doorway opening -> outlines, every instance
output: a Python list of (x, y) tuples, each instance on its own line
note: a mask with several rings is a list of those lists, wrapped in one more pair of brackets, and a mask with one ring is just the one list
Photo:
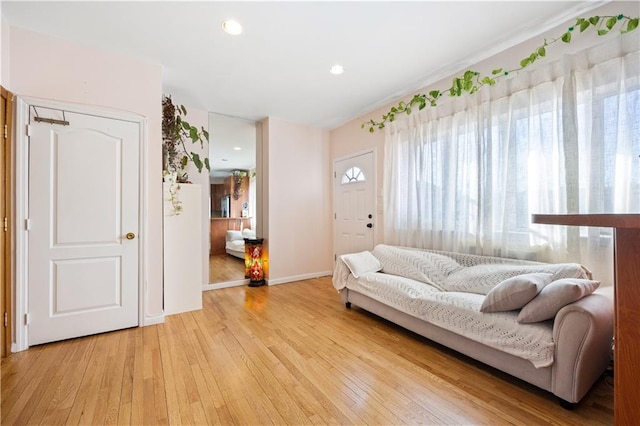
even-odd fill
[(244, 256), (244, 238), (255, 238), (258, 220), (257, 197), (257, 156), (258, 124), (253, 121), (211, 113), (209, 117), (210, 137), (210, 145), (209, 160), (211, 165), (210, 182), (210, 224), (209, 289), (220, 288), (246, 284)]

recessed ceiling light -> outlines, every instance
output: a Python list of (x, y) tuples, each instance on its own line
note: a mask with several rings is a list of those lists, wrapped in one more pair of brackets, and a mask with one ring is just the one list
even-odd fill
[(344, 72), (344, 68), (340, 65), (338, 64), (334, 64), (330, 69), (330, 73), (334, 74), (335, 75), (339, 75), (343, 73)]
[(238, 35), (242, 33), (242, 26), (237, 21), (230, 19), (231, 20), (226, 20), (222, 23), (222, 27), (225, 32), (232, 35)]
[(234, 147), (233, 149), (237, 151), (240, 151), (241, 149), (241, 147)]

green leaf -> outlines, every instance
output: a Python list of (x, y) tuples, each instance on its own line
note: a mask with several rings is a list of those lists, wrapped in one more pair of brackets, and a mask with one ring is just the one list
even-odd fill
[(472, 90), (473, 86), (473, 82), (469, 80), (468, 80), (464, 82), (464, 89), (466, 92), (470, 92)]
[(191, 152), (192, 160), (197, 169), (199, 173), (202, 171), (203, 163), (197, 153)]
[(544, 46), (541, 46), (537, 51), (538, 55), (541, 57), (545, 57), (546, 55), (546, 50)]
[(375, 131), (373, 127), (370, 127), (369, 130), (370, 133), (374, 133), (374, 131)]
[(197, 129), (195, 127), (191, 127), (189, 130), (189, 136), (193, 143), (195, 143), (199, 141), (198, 133)]
[(391, 112), (395, 113), (399, 111), (398, 110), (396, 107), (392, 107), (391, 110)]
[(600, 36), (605, 35), (609, 32), (607, 31), (609, 30), (601, 29), (597, 31), (597, 34)]
[(179, 109), (182, 113), (182, 115), (187, 115), (187, 111), (185, 107), (183, 106), (185, 105), (181, 105), (180, 104)]
[(593, 16), (589, 18), (589, 23), (590, 21), (591, 25), (597, 25), (600, 19), (600, 17), (598, 16)]
[(390, 114), (389, 116), (389, 120), (390, 122), (394, 122), (395, 118), (395, 115), (394, 114)]
[(562, 35), (561, 40), (566, 43), (570, 43), (571, 39), (571, 34), (570, 32), (566, 32)]
[(525, 58), (520, 61), (520, 66), (523, 68), (529, 65), (530, 64), (530, 60), (529, 58)]
[(584, 32), (590, 25), (590, 22), (588, 20), (584, 20), (579, 24), (580, 28), (580, 32)]
[(364, 129), (365, 125), (365, 123), (362, 123), (361, 125), (361, 129)]
[(210, 167), (210, 162), (208, 157), (205, 157), (204, 162), (204, 164), (207, 170), (209, 171), (211, 170)]
[(497, 68), (499, 69), (494, 69), (492, 72), (493, 75), (495, 75), (499, 74), (503, 72), (503, 68)]
[(493, 86), (495, 84), (496, 80), (489, 77), (487, 75), (482, 81), (483, 84), (487, 84), (491, 86)]
[(419, 106), (419, 110), (421, 110), (425, 108), (426, 106), (426, 101), (422, 101), (424, 102), (421, 102)]
[(429, 92), (429, 94), (432, 98), (437, 99), (440, 95), (440, 91), (438, 90), (433, 90)]
[(188, 131), (190, 130), (190, 126), (189, 123), (183, 121), (181, 122), (181, 126), (184, 130)]
[(634, 30), (638, 27), (639, 19), (640, 18), (635, 18), (628, 21), (627, 22), (626, 29), (623, 31), (624, 33), (629, 32)]
[(209, 141), (209, 132), (202, 127), (202, 133), (205, 138), (208, 143)]
[(615, 26), (618, 20), (617, 21), (617, 17), (610, 17), (606, 22), (606, 27), (610, 30)]
[(186, 167), (186, 166), (188, 162), (188, 158), (186, 155), (182, 157), (181, 160), (180, 165), (181, 163), (182, 168)]
[(412, 111), (413, 110), (409, 107), (406, 108), (406, 112), (409, 116), (410, 115)]

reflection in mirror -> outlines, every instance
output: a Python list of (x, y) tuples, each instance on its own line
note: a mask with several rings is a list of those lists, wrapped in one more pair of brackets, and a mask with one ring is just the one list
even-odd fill
[(210, 146), (209, 157), (211, 166), (210, 181), (210, 238), (209, 281), (212, 285), (245, 280), (244, 263), (244, 238), (255, 238), (256, 213), (256, 181), (255, 177), (256, 161), (256, 122), (210, 113), (209, 118)]

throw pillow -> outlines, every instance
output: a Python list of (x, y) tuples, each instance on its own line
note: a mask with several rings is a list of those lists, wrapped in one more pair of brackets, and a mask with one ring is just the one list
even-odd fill
[(372, 255), (370, 251), (364, 251), (358, 253), (346, 254), (341, 256), (342, 261), (346, 264), (354, 277), (358, 278), (365, 273), (381, 271), (382, 266), (377, 258)]
[(541, 289), (551, 282), (552, 274), (548, 273), (530, 273), (516, 276), (503, 281), (492, 289), (486, 296), (480, 309), (481, 312), (495, 312), (508, 311), (522, 308), (538, 294)]
[(523, 307), (516, 320), (521, 323), (530, 323), (542, 321), (554, 318), (558, 311), (567, 304), (574, 302), (590, 294), (598, 288), (601, 282), (593, 280), (565, 278), (553, 282), (543, 288), (539, 294)]

